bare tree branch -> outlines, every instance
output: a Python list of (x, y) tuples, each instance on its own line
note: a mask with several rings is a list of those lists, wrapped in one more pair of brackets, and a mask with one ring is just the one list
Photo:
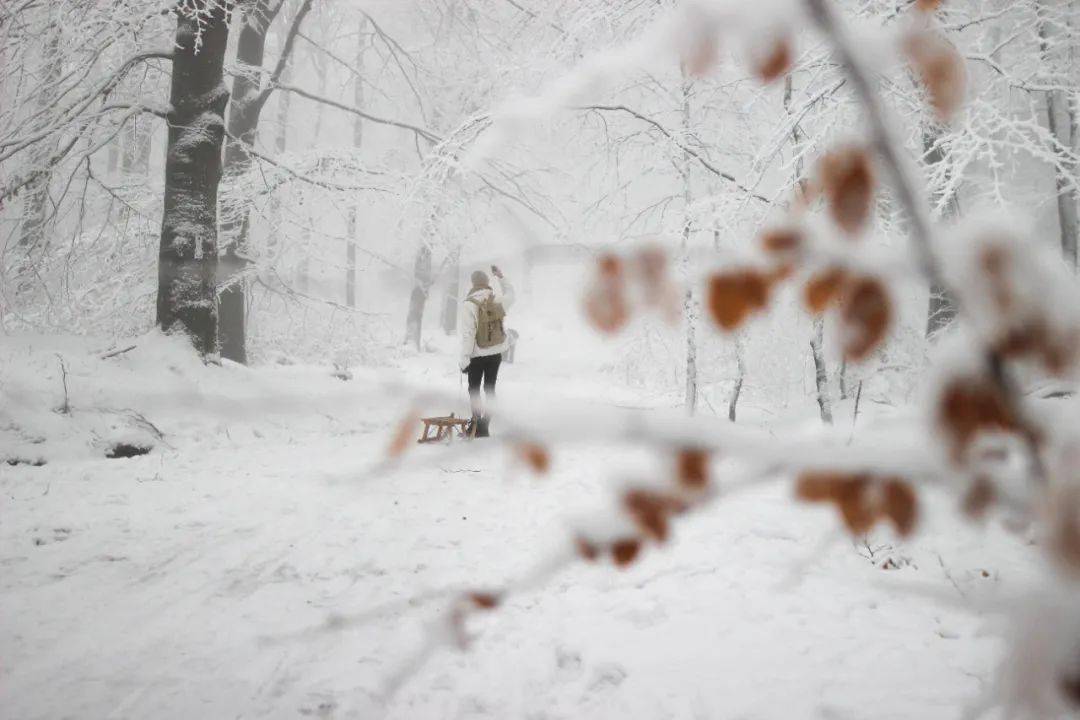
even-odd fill
[(590, 105), (577, 107), (573, 109), (603, 112), (611, 112), (618, 111), (629, 115), (650, 125), (666, 137), (683, 152), (692, 157), (703, 167), (710, 172), (732, 184), (745, 194), (765, 204), (772, 204), (769, 199), (755, 192), (743, 184), (734, 176), (729, 173), (719, 169), (701, 154), (681, 142), (665, 127), (657, 121), (643, 114), (624, 105)]

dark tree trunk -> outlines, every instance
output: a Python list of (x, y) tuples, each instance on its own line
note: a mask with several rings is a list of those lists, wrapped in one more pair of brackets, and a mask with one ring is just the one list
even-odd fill
[[(943, 287), (933, 284), (930, 289), (927, 317), (926, 337), (931, 338), (950, 324), (957, 316), (957, 307), (955, 301)], [(943, 164), (947, 161), (944, 150), (940, 144), (941, 132), (938, 127), (928, 127), (923, 134), (925, 162), (931, 167)], [(955, 219), (960, 215), (959, 199), (953, 191), (945, 201), (943, 214), (944, 218)], [(941, 202), (940, 192), (936, 200)]]
[[(1074, 136), (1077, 120), (1075, 107), (1071, 106), (1069, 94), (1062, 90), (1051, 90), (1046, 93), (1046, 104), (1047, 126), (1055, 144), (1050, 150), (1057, 161), (1054, 167), (1057, 210), (1061, 248), (1063, 256), (1071, 269), (1076, 270), (1078, 237), (1080, 233), (1080, 220), (1078, 216), (1080, 197), (1073, 187), (1071, 180), (1074, 169), (1070, 156), (1075, 147), (1076, 140)], [(1056, 39), (1061, 47), (1067, 47), (1067, 38), (1063, 36), (1061, 27), (1055, 34), (1060, 37), (1051, 38), (1051, 23), (1044, 18), (1039, 22), (1040, 49), (1044, 63), (1063, 70), (1057, 75), (1067, 77), (1069, 70), (1074, 70), (1072, 60), (1060, 57), (1061, 51), (1051, 47), (1051, 40)], [(1045, 9), (1046, 1), (1037, 4), (1040, 11)]]
[(159, 274), (157, 304), (157, 322), (166, 332), (182, 328), (202, 355), (215, 352), (217, 339), (216, 274), (218, 264), (217, 241), (217, 199), (222, 170), (223, 114), (230, 94), (223, 83), (223, 66), (228, 37), (228, 9), (211, 0), (195, 0), (178, 12), (171, 84), (163, 216), (159, 255)]
[[(225, 177), (236, 178), (245, 174), (251, 167), (251, 156), (247, 150), (254, 144), (263, 103), (259, 97), (261, 88), (260, 75), (264, 59), (267, 29), (276, 12), (263, 0), (250, 11), (241, 26), (237, 44), (236, 60), (239, 71), (234, 80), (228, 120), (229, 137), (225, 144)], [(228, 220), (222, 225), (223, 238), (222, 280), (218, 295), (220, 348), (222, 357), (240, 363), (247, 363), (245, 318), (246, 298), (247, 237), (249, 226), (247, 205), (232, 209)]]
[[(1080, 231), (1080, 217), (1078, 217), (1078, 196), (1070, 181), (1069, 174), (1058, 167), (1055, 171), (1055, 178), (1061, 249), (1066, 261), (1074, 271), (1077, 267), (1077, 248)], [(1055, 151), (1059, 157), (1059, 163), (1069, 164), (1068, 154), (1073, 145), (1072, 128), (1075, 124), (1075, 117), (1070, 117), (1075, 111), (1069, 108), (1067, 95), (1059, 91), (1047, 93), (1047, 110), (1049, 130), (1059, 145)]]
[(405, 345), (414, 345), (418, 351), (421, 347), (422, 325), (424, 311), (431, 284), (432, 262), (432, 254), (430, 246), (425, 242), (418, 250), (414, 266), (414, 285), (411, 293), (406, 325)]

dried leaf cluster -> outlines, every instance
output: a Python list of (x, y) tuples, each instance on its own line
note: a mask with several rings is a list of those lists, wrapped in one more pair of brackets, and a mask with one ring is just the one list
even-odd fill
[(917, 497), (909, 483), (898, 477), (877, 477), (869, 473), (819, 472), (807, 472), (800, 476), (796, 485), (796, 496), (804, 502), (830, 503), (835, 505), (845, 526), (853, 534), (866, 534), (880, 520), (888, 520), (902, 537), (913, 533), (919, 514)]

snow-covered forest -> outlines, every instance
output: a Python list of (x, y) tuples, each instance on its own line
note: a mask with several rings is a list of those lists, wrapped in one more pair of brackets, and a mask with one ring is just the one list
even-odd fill
[(1080, 216), (1080, 1), (1053, 0), (0, 0), (0, 718), (827, 718), (1062, 718), (1080, 715)]

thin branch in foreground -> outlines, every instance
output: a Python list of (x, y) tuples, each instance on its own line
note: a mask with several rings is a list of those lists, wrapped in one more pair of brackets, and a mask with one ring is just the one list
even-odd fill
[[(884, 164), (900, 203), (907, 215), (910, 223), (910, 236), (920, 271), (929, 282), (944, 289), (957, 299), (960, 313), (964, 312), (962, 297), (946, 279), (934, 248), (934, 235), (926, 203), (918, 198), (914, 184), (899, 154), (900, 143), (895, 138), (877, 94), (871, 84), (870, 72), (858, 56), (851, 38), (836, 16), (828, 0), (804, 0), (817, 27), (833, 43), (836, 53), (850, 80), (867, 118), (874, 148)], [(1039, 439), (1034, 424), (1023, 410), (1017, 385), (999, 352), (986, 348), (984, 362), (990, 377), (1013, 416), (1020, 419), (1021, 435), (1025, 442), (1035, 480), (1042, 485), (1047, 482), (1046, 472), (1039, 448)]]

